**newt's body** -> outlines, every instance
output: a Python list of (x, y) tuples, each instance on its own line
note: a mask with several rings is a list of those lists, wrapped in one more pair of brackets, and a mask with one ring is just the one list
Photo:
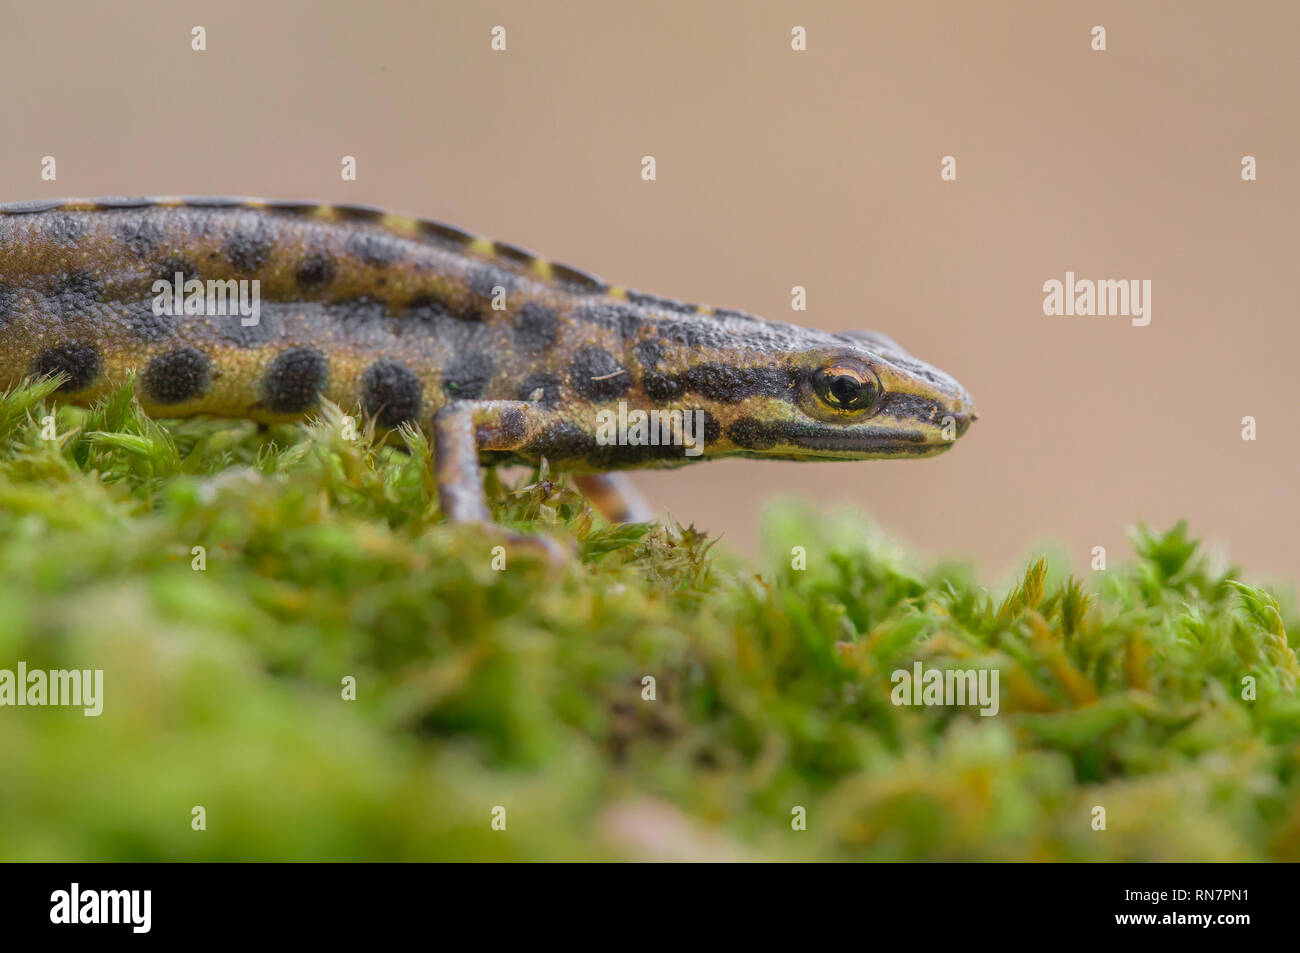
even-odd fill
[[(64, 372), (61, 396), (80, 403), (105, 395), (134, 368), (140, 403), (154, 416), (213, 414), (277, 423), (310, 414), (323, 396), (346, 408), (359, 405), (385, 429), (408, 421), (433, 434), (444, 507), (455, 519), (484, 517), (477, 463), (546, 459), (563, 470), (592, 473), (733, 455), (793, 459), (855, 459), (933, 455), (948, 448), (974, 418), (968, 394), (951, 377), (908, 355), (889, 339), (867, 333), (833, 334), (663, 299), (610, 286), (587, 274), (445, 226), (363, 208), (231, 199), (104, 199), (0, 206), (0, 389), (32, 376)], [(174, 282), (176, 274), (199, 282), (259, 280), (258, 323), (236, 314), (158, 314), (159, 281)], [(600, 428), (621, 411), (659, 410), (662, 438), (647, 444), (644, 430), (614, 442)], [(672, 432), (683, 419), (702, 423), (702, 454), (690, 456)]]

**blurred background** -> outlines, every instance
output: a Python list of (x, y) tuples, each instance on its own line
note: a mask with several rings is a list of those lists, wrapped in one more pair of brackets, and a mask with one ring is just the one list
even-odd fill
[[(504, 0), (488, 5), (417, 2), (252, 2), (4, 3), (0, 7), (6, 50), (0, 61), (0, 200), (117, 194), (241, 194), (379, 205), (510, 241), (634, 288), (835, 330), (876, 328), (960, 379), (976, 397), (981, 419), (952, 453), (932, 460), (854, 464), (722, 462), (636, 477), (657, 507), (750, 550), (764, 503), (777, 494), (861, 507), (910, 544), (937, 553), (976, 556), (990, 572), (1010, 570), (1033, 544), (1057, 540), (1082, 570), (1094, 544), (1125, 554), (1124, 527), (1139, 518), (1162, 526), (1181, 518), (1258, 575), (1300, 577), (1296, 493), (1300, 453), (1295, 356), (1300, 339), (1295, 281), (1300, 243), (1298, 4), (1284, 3), (732, 3), (685, 0), (642, 5)], [(1044, 317), (1042, 284), (1069, 271), (1081, 277), (1152, 280), (1152, 323), (1137, 329), (1124, 317)], [(791, 286), (807, 287), (808, 312), (790, 312)], [(340, 181), (341, 156), (357, 156), (358, 180)], [(1241, 157), (1256, 156), (1259, 181), (1241, 181)], [(957, 157), (957, 182), (940, 181), (942, 156)], [(640, 159), (656, 156), (658, 181), (642, 182)], [(1106, 26), (1108, 50), (1090, 50), (1092, 26)], [(806, 27), (807, 52), (791, 52), (792, 26)], [(1240, 439), (1244, 415), (1258, 419), (1258, 441)], [(39, 178), (44, 155), (57, 158), (57, 182)], [(493, 26), (506, 27), (507, 51), (490, 50)], [(191, 51), (191, 27), (205, 27), (207, 51)]]

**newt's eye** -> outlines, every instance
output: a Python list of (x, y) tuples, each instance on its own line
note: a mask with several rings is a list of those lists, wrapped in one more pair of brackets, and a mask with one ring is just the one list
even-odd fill
[(812, 378), (813, 389), (820, 399), (835, 409), (852, 412), (869, 411), (877, 402), (881, 389), (878, 378), (872, 370), (857, 362), (843, 361), (817, 371)]

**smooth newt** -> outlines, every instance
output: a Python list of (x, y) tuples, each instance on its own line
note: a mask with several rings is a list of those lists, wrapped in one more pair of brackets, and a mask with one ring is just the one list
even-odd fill
[[(828, 333), (727, 310), (691, 305), (610, 285), (590, 274), (449, 226), (362, 207), (220, 198), (108, 199), (0, 204), (0, 388), (30, 377), (63, 373), (59, 397), (82, 404), (107, 395), (134, 369), (137, 398), (150, 415), (176, 417), (202, 413), (276, 423), (301, 418), (326, 398), (346, 408), (359, 406), (384, 429), (410, 422), (432, 435), (442, 510), (455, 521), (489, 520), (479, 464), (540, 461), (587, 477), (585, 488), (605, 495), (603, 508), (617, 516), (618, 503), (599, 474), (635, 467), (662, 467), (727, 456), (806, 460), (926, 457), (948, 449), (976, 417), (969, 395), (952, 377), (911, 356), (889, 338), (870, 332)], [(175, 279), (204, 281), (259, 280), (260, 320), (247, 326), (238, 315), (159, 315), (156, 282)], [(693, 457), (672, 441), (646, 445), (601, 441), (598, 416), (630, 409), (692, 412), (703, 425), (703, 453)]]

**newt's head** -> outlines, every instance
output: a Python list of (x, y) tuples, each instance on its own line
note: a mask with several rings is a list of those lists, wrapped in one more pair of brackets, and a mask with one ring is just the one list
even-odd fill
[(783, 399), (766, 401), (762, 407), (733, 419), (723, 431), (733, 447), (723, 452), (754, 457), (805, 460), (851, 460), (929, 456), (948, 450), (967, 430), (976, 415), (969, 393), (950, 375), (911, 356), (892, 339), (874, 332), (861, 331), (834, 335), (833, 339), (788, 356), (790, 385)]
[[(873, 332), (829, 333), (725, 310), (687, 319), (678, 312), (650, 310), (634, 314), (633, 333), (622, 338), (622, 362), (589, 343), (593, 336), (591, 325), (577, 325), (584, 335), (571, 380), (584, 400), (574, 405), (563, 428), (538, 441), (535, 452), (563, 462), (566, 467), (598, 469), (677, 466), (697, 460), (731, 456), (794, 460), (856, 460), (931, 456), (949, 449), (976, 418), (969, 394), (952, 377), (910, 355), (891, 339)], [(599, 324), (600, 332), (616, 336), (612, 321)]]

